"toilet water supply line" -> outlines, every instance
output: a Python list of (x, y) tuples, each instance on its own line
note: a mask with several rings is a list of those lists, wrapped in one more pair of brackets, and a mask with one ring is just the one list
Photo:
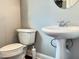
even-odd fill
[(36, 49), (33, 45), (32, 50), (32, 59), (36, 59), (37, 58), (36, 53)]
[[(66, 42), (66, 47), (69, 51), (72, 47), (73, 45), (73, 40), (71, 39), (67, 39)], [(51, 40), (51, 45), (56, 48), (56, 47), (57, 46), (52, 43), (57, 39), (55, 38)]]

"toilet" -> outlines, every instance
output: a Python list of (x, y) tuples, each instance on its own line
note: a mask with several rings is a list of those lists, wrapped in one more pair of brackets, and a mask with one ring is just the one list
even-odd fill
[(18, 33), (18, 38), (20, 42), (21, 43), (15, 43), (7, 45), (1, 48), (0, 49), (0, 59), (8, 58), (9, 59), (25, 59), (26, 52), (27, 50), (27, 46), (33, 44), (35, 42), (35, 38), (36, 30), (34, 29), (18, 29), (16, 30)]

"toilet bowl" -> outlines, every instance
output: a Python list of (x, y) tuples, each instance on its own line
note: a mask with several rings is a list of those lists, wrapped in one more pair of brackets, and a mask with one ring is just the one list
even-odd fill
[(17, 29), (18, 35), (20, 42), (21, 43), (15, 43), (7, 45), (1, 48), (0, 49), (0, 59), (4, 58), (15, 59), (26, 59), (24, 58), (26, 53), (27, 45), (30, 45), (34, 43), (35, 39), (35, 34), (36, 30), (32, 29)]

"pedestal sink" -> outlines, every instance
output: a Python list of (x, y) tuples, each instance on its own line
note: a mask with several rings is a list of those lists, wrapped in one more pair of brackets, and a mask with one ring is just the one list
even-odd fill
[(57, 46), (56, 51), (56, 59), (67, 59), (66, 54), (66, 39), (72, 39), (79, 38), (79, 27), (77, 26), (68, 26), (64, 27), (54, 26), (49, 26), (42, 28), (42, 31), (49, 36), (53, 37), (57, 39), (56, 42)]

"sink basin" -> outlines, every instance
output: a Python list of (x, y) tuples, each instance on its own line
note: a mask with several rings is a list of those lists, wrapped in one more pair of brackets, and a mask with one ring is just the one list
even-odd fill
[(79, 26), (67, 26), (63, 27), (55, 26), (49, 26), (42, 28), (42, 31), (46, 33), (48, 35), (58, 39), (72, 39), (79, 38)]
[(79, 27), (77, 26), (67, 26), (63, 27), (55, 26), (49, 26), (42, 28), (42, 31), (48, 35), (57, 39), (56, 42), (56, 47), (57, 45), (56, 52), (56, 58), (54, 59), (70, 59), (68, 58), (67, 58), (66, 54), (67, 56), (66, 49), (66, 39), (72, 39), (79, 38)]

